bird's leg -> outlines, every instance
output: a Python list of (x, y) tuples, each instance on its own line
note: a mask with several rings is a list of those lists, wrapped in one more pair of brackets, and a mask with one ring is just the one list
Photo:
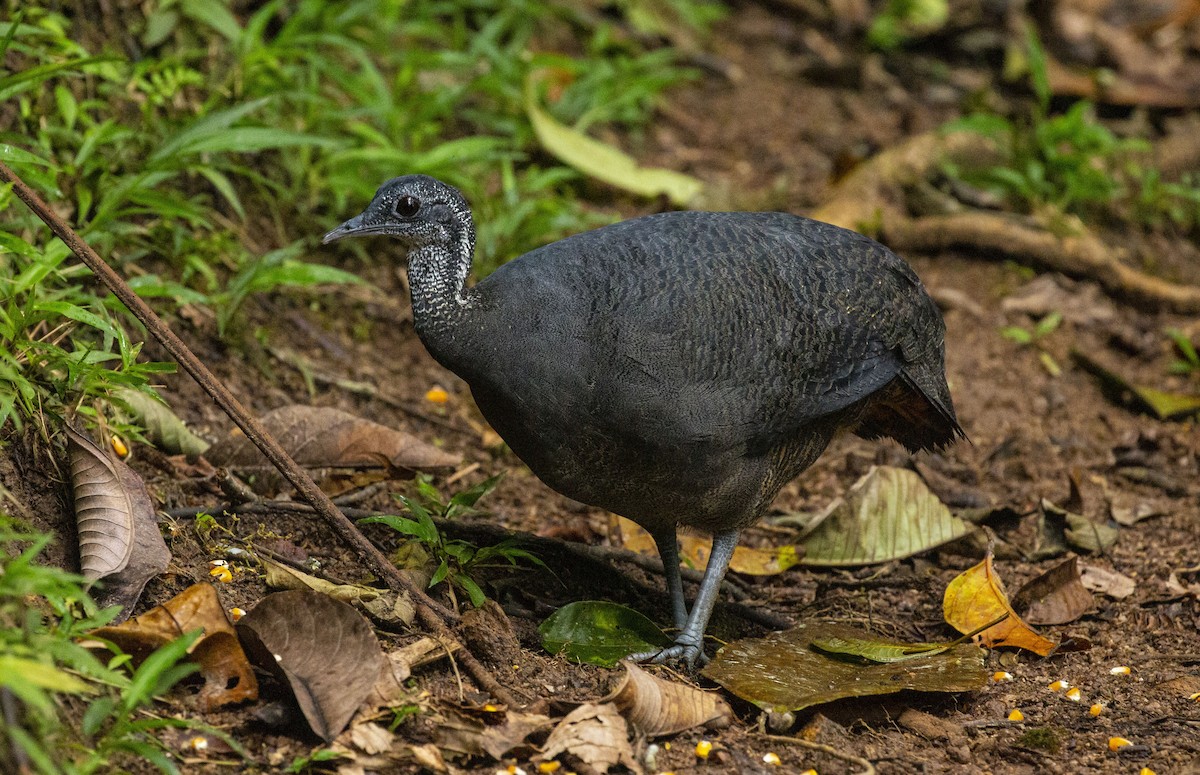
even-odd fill
[(740, 530), (735, 529), (714, 534), (711, 552), (699, 590), (686, 625), (676, 638), (674, 644), (656, 653), (632, 655), (630, 660), (662, 663), (677, 659), (681, 660), (691, 669), (698, 659), (704, 660), (702, 645), (705, 631), (714, 606), (720, 586), (738, 542)]
[(682, 584), (677, 539), (677, 532), (674, 525), (651, 531), (657, 546), (663, 566), (666, 588), (671, 600), (674, 627), (681, 631), (688, 625), (688, 612)]

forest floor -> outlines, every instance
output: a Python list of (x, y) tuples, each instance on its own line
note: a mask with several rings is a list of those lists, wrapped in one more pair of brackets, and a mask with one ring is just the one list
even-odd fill
[[(1091, 649), (1041, 658), (1019, 651), (990, 651), (987, 668), (1014, 676), (973, 693), (928, 695), (906, 693), (834, 703), (798, 713), (795, 726), (820, 743), (872, 762), (879, 773), (1076, 773), (1200, 773), (1200, 604), (1195, 587), (1200, 559), (1200, 435), (1194, 422), (1162, 422), (1111, 401), (1095, 377), (1077, 366), (1071, 353), (1079, 350), (1145, 384), (1186, 391), (1186, 377), (1169, 376), (1169, 327), (1197, 333), (1196, 317), (1137, 307), (1107, 296), (1093, 283), (1034, 271), (985, 250), (905, 255), (942, 307), (946, 322), (947, 375), (961, 423), (970, 439), (941, 453), (910, 456), (896, 444), (841, 437), (811, 469), (783, 489), (773, 512), (816, 512), (845, 491), (875, 463), (916, 467), (951, 507), (1008, 507), (1016, 516), (992, 527), (1013, 545), (1031, 536), (1042, 498), (1061, 504), (1075, 496), (1085, 517), (1106, 522), (1115, 508), (1155, 515), (1120, 529), (1116, 544), (1085, 562), (1133, 578), (1136, 591), (1120, 600), (1097, 593), (1093, 612), (1046, 633), (1088, 639)], [(850, 165), (958, 116), (962, 93), (985, 81), (989, 64), (957, 65), (948, 79), (934, 57), (910, 56), (905, 74), (889, 73), (878, 58), (840, 50), (782, 12), (751, 3), (718, 25), (712, 53), (736, 70), (736, 81), (714, 73), (672, 92), (658, 122), (634, 151), (644, 163), (686, 170), (718, 188), (761, 199), (757, 207), (809, 213), (831, 197), (833, 181)], [(402, 269), (381, 241), (371, 246), (380, 260), (361, 273), (382, 292), (343, 287), (315, 299), (275, 295), (252, 302), (266, 348), (250, 342), (243, 353), (218, 343), (205, 320), (182, 332), (209, 366), (257, 413), (295, 402), (337, 407), (414, 434), (477, 465), (458, 486), (507, 473), (482, 505), (495, 525), (603, 546), (615, 539), (608, 514), (568, 500), (547, 488), (483, 432), (466, 384), (434, 363), (413, 332)], [(549, 611), (575, 599), (611, 599), (663, 620), (667, 613), (660, 577), (619, 561), (611, 574), (566, 553), (541, 555), (549, 568), (490, 572), (483, 589), (509, 611), (510, 629), (466, 636), (471, 649), (519, 699), (544, 706), (602, 698), (620, 671), (572, 664), (543, 652), (536, 626)], [(849, 622), (912, 641), (952, 640), (958, 634), (944, 622), (941, 594), (950, 580), (981, 557), (939, 551), (860, 572), (795, 568), (776, 576), (742, 577), (751, 604), (784, 619)], [(738, 720), (723, 731), (687, 731), (662, 740), (652, 772), (857, 772), (862, 768), (822, 752), (782, 744), (759, 734), (760, 712), (731, 696)], [(271, 533), (316, 559), (330, 577), (359, 581), (366, 571), (317, 518), (277, 512), (220, 517), (237, 536)], [(310, 752), (316, 739), (268, 730), (244, 707), (205, 715), (204, 720), (227, 731), (268, 771)], [(139, 449), (132, 462), (166, 509), (220, 510), (224, 501), (212, 479), (180, 479), (177, 466), (153, 448)], [(193, 583), (208, 580), (211, 555), (182, 518), (171, 532), (172, 566), (149, 586), (142, 606), (158, 603)], [(412, 744), (436, 740), (440, 706), (461, 703), (457, 676), (444, 660), (413, 673), (428, 710), (398, 727), (399, 737)], [(186, 376), (173, 375), (163, 391), (190, 426), (210, 439), (226, 434), (231, 423)], [(1184, 278), (1200, 276), (1200, 252), (1194, 243), (1149, 234), (1124, 234)], [(64, 488), (48, 480), (21, 488), (26, 503), (39, 505), (48, 527), (69, 534), (72, 513)], [(285, 350), (301, 353), (315, 371), (377, 386), (392, 402), (354, 394), (320, 379), (310, 394), (302, 373), (272, 355)], [(259, 575), (247, 571), (219, 589), (223, 604), (250, 609), (267, 591)], [(998, 556), (995, 566), (1011, 590), (1061, 561)], [(1005, 326), (1031, 327), (1042, 315), (1058, 311), (1063, 324), (1033, 345), (1021, 345), (1000, 335)], [(719, 603), (709, 632), (723, 640), (764, 634)], [(492, 773), (506, 764), (483, 757), (453, 764), (462, 771)], [(781, 528), (748, 530), (746, 544), (780, 543)], [(1081, 703), (1047, 687), (1060, 678), (1082, 689)], [(38, 454), (16, 445), (14, 463), (36, 471)], [(74, 551), (60, 542), (48, 559), (70, 565)], [(361, 507), (388, 509), (394, 503), (385, 491)], [(717, 745), (706, 761), (693, 752), (702, 737)], [(409, 633), (379, 633), (388, 646), (413, 640)], [(225, 770), (196, 757), (187, 772)], [(424, 399), (438, 385), (450, 394), (444, 405)], [(1113, 735), (1134, 743), (1116, 754), (1107, 745)], [(395, 538), (373, 527), (367, 533), (385, 546)], [(782, 770), (762, 762), (769, 751), (782, 758)], [(1025, 714), (1023, 724), (1006, 720), (1014, 708)], [(1051, 375), (1042, 351), (1063, 368)], [(1106, 706), (1097, 718), (1087, 712), (1097, 702)], [(379, 170), (381, 180), (403, 170)], [(1130, 676), (1109, 674), (1124, 664)], [(150, 357), (166, 358), (148, 343)]]

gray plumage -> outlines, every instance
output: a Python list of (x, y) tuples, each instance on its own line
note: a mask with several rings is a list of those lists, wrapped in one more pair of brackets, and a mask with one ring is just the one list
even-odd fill
[[(672, 212), (642, 217), (566, 238), (510, 261), (472, 288), (465, 287), (475, 240), (469, 210), (458, 191), (429, 177), (407, 176), (384, 183), (366, 212), (326, 235), (326, 241), (354, 234), (392, 234), (408, 247), (415, 328), (434, 358), (467, 381), (482, 413), (520, 458), (548, 485), (573, 498), (626, 516), (653, 532), (668, 561), (677, 525), (691, 526), (723, 536), (730, 552), (738, 531), (757, 520), (784, 484), (812, 464), (837, 432), (849, 429), (869, 438), (891, 435), (911, 450), (941, 447), (961, 435), (944, 377), (944, 323), (911, 267), (882, 245), (849, 230), (783, 213)], [(681, 642), (662, 656), (695, 659), (709, 612), (693, 611), (703, 622), (681, 621), (682, 589), (668, 575)], [(716, 585), (726, 569), (709, 566)]]

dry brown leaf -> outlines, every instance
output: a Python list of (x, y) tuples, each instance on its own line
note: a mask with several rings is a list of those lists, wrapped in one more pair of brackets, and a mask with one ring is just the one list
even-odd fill
[(113, 453), (96, 445), (92, 440), (67, 424), (68, 451), (79, 540), (81, 573), (88, 579), (104, 579), (103, 586), (92, 595), (101, 606), (120, 605), (123, 611), (115, 621), (120, 621), (127, 617), (148, 581), (166, 570), (172, 556), (160, 533), (153, 503), (141, 477)]
[(1013, 608), (1022, 612), (1025, 620), (1030, 624), (1045, 625), (1057, 625), (1072, 622), (1095, 607), (1092, 595), (1082, 583), (1078, 557), (1071, 558), (1028, 582), (1015, 594), (1012, 602)]
[(643, 771), (630, 746), (626, 722), (614, 705), (607, 703), (598, 704), (588, 703), (577, 708), (562, 719), (549, 736), (537, 761), (549, 761), (564, 755), (572, 757), (592, 767), (596, 772), (605, 773), (614, 767), (621, 766), (640, 775)]
[(1081, 574), (1081, 582), (1085, 588), (1093, 592), (1097, 592), (1118, 600), (1126, 598), (1133, 594), (1136, 588), (1136, 582), (1131, 578), (1118, 572), (1108, 570), (1095, 566), (1083, 566)]
[(627, 670), (619, 684), (602, 702), (611, 702), (635, 729), (650, 737), (670, 735), (700, 726), (716, 729), (727, 727), (733, 716), (732, 710), (726, 701), (715, 693), (703, 691), (687, 684), (665, 680), (649, 673), (629, 661), (621, 663)]
[(505, 711), (501, 723), (493, 723), (465, 713), (451, 713), (439, 726), (436, 733), (439, 746), (442, 750), (468, 756), (479, 756), (486, 755), (498, 761), (515, 749), (526, 747), (532, 749), (532, 744), (526, 743), (529, 737), (552, 726), (553, 722), (549, 717), (539, 714)]
[(363, 720), (374, 715), (379, 708), (392, 707), (412, 701), (419, 691), (405, 686), (405, 682), (411, 675), (413, 669), (450, 655), (458, 647), (457, 643), (449, 650), (440, 642), (430, 637), (424, 637), (410, 644), (387, 653), (381, 663), (379, 677), (357, 712), (355, 720)]
[(312, 590), (293, 590), (268, 595), (248, 614), (238, 622), (237, 631), (247, 652), (258, 666), (279, 675), (290, 685), (305, 716), (314, 732), (327, 741), (333, 740), (344, 728), (378, 681), (383, 657), (376, 637), (368, 622), (350, 606)]
[(205, 683), (199, 695), (201, 706), (207, 710), (242, 701), (256, 699), (258, 695), (257, 681), (213, 586), (208, 584), (196, 584), (172, 599), (140, 616), (116, 626), (103, 627), (91, 632), (90, 636), (111, 641), (139, 661), (161, 646), (193, 630), (202, 629), (205, 633), (192, 647), (190, 655), (200, 666)]
[(1025, 649), (1046, 657), (1055, 650), (1057, 644), (1034, 631), (1012, 609), (1002, 583), (996, 574), (990, 551), (983, 561), (962, 573), (949, 583), (944, 596), (944, 614), (946, 621), (962, 633), (970, 633), (1008, 613), (1008, 618), (980, 633), (979, 638), (988, 647), (1007, 646)]
[[(262, 423), (301, 466), (319, 468), (378, 468), (383, 466), (414, 471), (448, 468), (456, 465), (460, 458), (430, 445), (411, 435), (333, 408), (292, 405), (268, 412), (261, 419)], [(273, 469), (250, 440), (239, 433), (222, 440), (209, 449), (205, 456), (215, 465), (241, 470)]]

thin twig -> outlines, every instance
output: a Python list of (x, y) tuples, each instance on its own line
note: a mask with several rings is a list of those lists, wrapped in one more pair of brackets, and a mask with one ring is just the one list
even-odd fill
[[(14, 172), (6, 164), (0, 163), (0, 181), (11, 183), (13, 191), (71, 250), (130, 311), (160, 344), (223, 410), (346, 544), (352, 547), (363, 561), (394, 590), (407, 592), (411, 596), (423, 625), (439, 637), (453, 640), (453, 636), (425, 592), (402, 573), (350, 521), (232, 393), (107, 263)], [(463, 649), (459, 660), (482, 689), (506, 704), (515, 705), (512, 697), (467, 649)]]
[(836, 758), (856, 764), (864, 768), (859, 775), (875, 775), (876, 770), (871, 762), (864, 758), (840, 751), (828, 745), (807, 740), (803, 738), (752, 732), (753, 736), (780, 743), (797, 745), (814, 750), (820, 751)]

